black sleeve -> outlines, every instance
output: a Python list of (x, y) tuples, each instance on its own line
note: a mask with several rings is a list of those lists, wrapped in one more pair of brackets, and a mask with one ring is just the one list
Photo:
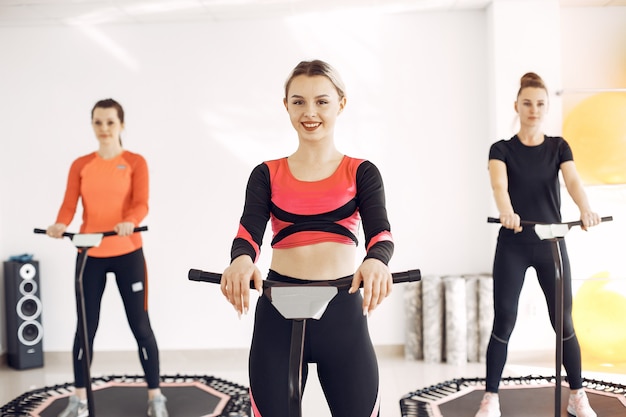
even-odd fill
[(501, 140), (499, 141), (494, 143), (490, 146), (489, 153), (489, 160), (493, 160), (493, 159), (502, 161), (506, 163), (507, 162), (505, 149), (505, 142)]
[(269, 170), (266, 164), (261, 164), (254, 168), (249, 178), (246, 189), (246, 193), (243, 213), (240, 220), (239, 232), (233, 242), (231, 250), (231, 262), (237, 257), (244, 254), (248, 254), (255, 263), (258, 258), (266, 227), (270, 216), (271, 196), (270, 179)]
[[(367, 252), (365, 259), (374, 258), (388, 264), (393, 254), (394, 246), (391, 235), (390, 224), (388, 220), (385, 202), (385, 192), (382, 178), (378, 169), (374, 164), (368, 161), (364, 161), (359, 166), (356, 173), (357, 195), (358, 202), (365, 238), (365, 245)], [(372, 246), (371, 242), (375, 242)]]
[(560, 137), (559, 138), (559, 154), (561, 163), (574, 160), (573, 153), (573, 152), (568, 142), (564, 139)]

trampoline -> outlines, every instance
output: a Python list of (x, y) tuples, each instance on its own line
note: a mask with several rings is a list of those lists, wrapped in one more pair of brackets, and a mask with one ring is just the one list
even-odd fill
[[(251, 415), (248, 388), (225, 380), (209, 376), (174, 375), (162, 377), (161, 390), (166, 397), (169, 414), (178, 417), (247, 417)], [(127, 376), (115, 375), (103, 377), (92, 378), (92, 383), (95, 408), (98, 417), (145, 416), (147, 404), (146, 386), (143, 375)], [(73, 393), (73, 383), (68, 383), (38, 389), (25, 393), (0, 408), (0, 417), (55, 417), (67, 406), (67, 397)]]
[[(477, 410), (484, 393), (485, 385), (484, 378), (461, 378), (444, 382), (409, 393), (400, 399), (401, 417), (462, 417), (473, 416)], [(554, 416), (555, 386), (556, 377), (534, 376), (503, 378), (499, 392), (502, 415), (509, 417), (547, 417)], [(584, 388), (589, 398), (590, 403), (600, 417), (626, 417), (626, 386), (603, 381), (584, 379)], [(561, 399), (561, 417), (569, 416), (566, 410), (568, 397), (564, 395)], [(563, 388), (568, 392), (565, 384)]]

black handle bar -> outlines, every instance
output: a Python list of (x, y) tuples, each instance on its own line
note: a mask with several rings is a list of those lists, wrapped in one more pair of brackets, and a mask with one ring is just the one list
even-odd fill
[[(270, 281), (264, 280), (264, 286), (278, 286), (301, 285), (322, 286), (324, 285), (349, 288), (353, 279), (349, 277), (330, 281), (320, 281), (319, 283), (295, 284), (287, 284), (280, 282)], [(188, 273), (188, 279), (194, 281), (207, 282), (216, 284), (220, 284), (222, 274), (218, 273), (204, 271), (196, 269), (190, 269)], [(408, 270), (408, 271), (392, 273), (393, 284), (419, 281), (421, 280), (421, 273), (419, 269)], [(254, 281), (250, 280), (250, 288), (254, 290)]]
[[(104, 232), (98, 232), (94, 234), (101, 234), (104, 236), (110, 236), (117, 235), (117, 232), (113, 231), (108, 231)], [(143, 232), (148, 230), (148, 226), (141, 226), (133, 229), (133, 232)], [(34, 230), (35, 235), (36, 234), (46, 234), (48, 230), (36, 228)], [(75, 234), (79, 234), (80, 233), (76, 233), (64, 232), (62, 236), (72, 238)]]
[[(550, 223), (543, 222), (529, 221), (521, 220), (520, 224), (531, 225), (541, 225), (552, 224)], [(565, 224), (571, 227), (574, 226), (581, 226), (584, 224), (580, 219), (576, 221), (566, 222), (557, 224)], [(500, 223), (500, 219), (493, 217), (488, 217), (487, 222), (490, 223)], [(607, 216), (605, 217), (601, 217), (601, 222), (610, 221), (614, 220), (612, 216)]]

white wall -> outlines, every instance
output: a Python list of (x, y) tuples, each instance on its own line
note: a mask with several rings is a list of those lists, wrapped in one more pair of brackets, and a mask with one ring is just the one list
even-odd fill
[[(127, 117), (123, 142), (128, 149), (145, 154), (151, 171), (151, 211), (145, 222), (151, 230), (144, 236), (150, 279), (150, 313), (161, 349), (244, 347), (249, 345), (252, 315), (239, 320), (216, 286), (187, 281), (188, 268), (222, 271), (228, 263), (230, 246), (241, 213), (245, 183), (252, 167), (265, 159), (287, 155), (295, 149), (296, 139), (282, 105), (282, 87), (289, 70), (302, 59), (321, 58), (337, 66), (347, 84), (349, 101), (336, 134), (339, 146), (345, 153), (371, 159), (381, 168), (386, 184), (389, 212), (397, 250), (391, 265), (395, 271), (418, 267), (425, 273), (483, 272), (489, 269), (492, 245), (484, 231), (489, 197), (486, 182), (486, 125), (479, 110), (485, 102), (484, 14), (472, 12), (334, 17), (321, 28), (318, 17), (247, 21), (112, 25), (93, 27), (31, 27), (0, 30), (2, 100), (0, 110), (5, 139), (1, 165), (3, 193), (1, 258), (29, 251), (40, 261), (46, 351), (69, 350), (74, 328), (73, 275), (74, 249), (69, 241), (56, 241), (32, 233), (33, 227), (45, 227), (54, 221), (63, 194), (68, 167), (76, 156), (95, 150), (96, 143), (90, 128), (90, 109), (97, 99), (112, 96), (124, 105)], [(96, 341), (96, 349), (126, 350), (134, 348), (113, 281), (105, 294), (101, 326)], [(376, 344), (403, 344), (402, 288), (398, 287), (391, 298), (376, 311), (371, 320), (372, 335)], [(268, 252), (259, 265), (265, 271), (269, 260)], [(79, 215), (69, 229), (79, 228)]]
[[(419, 267), (425, 275), (490, 272), (495, 230), (484, 221), (493, 211), (486, 167), (488, 146), (491, 142), (487, 92), (491, 82), (488, 76), (486, 12), (478, 11), (395, 15), (325, 16), (321, 26), (319, 16), (268, 20), (75, 27), (29, 27), (0, 29), (0, 124), (4, 138), (0, 161), (0, 258), (29, 251), (40, 261), (46, 351), (69, 351), (75, 324), (73, 285), (74, 251), (69, 241), (56, 241), (32, 233), (33, 227), (45, 227), (53, 222), (62, 198), (68, 167), (76, 156), (96, 150), (88, 112), (97, 99), (114, 97), (124, 105), (127, 115), (124, 146), (147, 157), (151, 173), (151, 211), (145, 222), (151, 230), (143, 236), (150, 275), (150, 312), (161, 349), (196, 349), (248, 347), (253, 315), (239, 319), (215, 286), (187, 281), (189, 267), (221, 272), (228, 263), (230, 245), (240, 215), (246, 178), (256, 162), (292, 153), (296, 140), (281, 103), (283, 82), (290, 69), (301, 59), (321, 58), (337, 66), (347, 84), (349, 100), (336, 134), (339, 147), (348, 154), (371, 159), (379, 166), (385, 179), (389, 212), (396, 243), (393, 271)], [(134, 346), (113, 281), (106, 291), (96, 350), (131, 350)], [(393, 294), (371, 317), (371, 335), (377, 345), (404, 343), (401, 286)], [(585, 26), (591, 31), (603, 31), (606, 14), (599, 12)], [(265, 271), (269, 260), (267, 243), (260, 267)], [(70, 228), (78, 230), (79, 213)], [(623, 23), (624, 7), (606, 13), (621, 13)], [(510, 81), (515, 89), (520, 74)]]

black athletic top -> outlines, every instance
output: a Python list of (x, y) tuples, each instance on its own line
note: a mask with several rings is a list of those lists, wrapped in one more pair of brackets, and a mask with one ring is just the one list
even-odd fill
[[(561, 203), (560, 192), (559, 171), (562, 163), (573, 160), (573, 156), (570, 146), (562, 137), (552, 137), (546, 136), (543, 142), (536, 146), (525, 146), (516, 135), (509, 140), (500, 140), (492, 145), (489, 152), (489, 159), (501, 160), (507, 165), (508, 191), (514, 211), (518, 214), (522, 220), (549, 223), (556, 223), (561, 222), (560, 207)], [(500, 237), (507, 238), (515, 237), (517, 239), (527, 241), (535, 241), (539, 239), (532, 228), (523, 227), (523, 231), (517, 234), (509, 229), (501, 228)]]
[(247, 186), (244, 208), (237, 235), (231, 248), (231, 261), (242, 254), (247, 254), (256, 262), (258, 258), (268, 220), (271, 220), (273, 233), (272, 248), (289, 248), (324, 242), (336, 242), (344, 244), (358, 245), (357, 235), (359, 225), (362, 221), (365, 236), (366, 258), (376, 258), (387, 264), (392, 256), (394, 247), (385, 205), (385, 195), (381, 175), (375, 165), (368, 161), (344, 156), (336, 171), (330, 177), (317, 181), (300, 181), (291, 174), (286, 158), (263, 162), (252, 170)]

